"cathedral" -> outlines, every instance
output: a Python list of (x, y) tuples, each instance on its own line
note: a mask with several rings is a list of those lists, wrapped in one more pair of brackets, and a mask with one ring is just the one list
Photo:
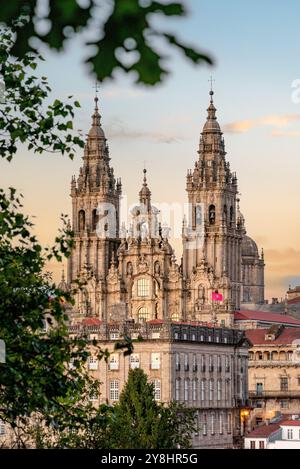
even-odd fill
[(201, 133), (197, 159), (193, 170), (188, 170), (186, 184), (189, 209), (189, 216), (182, 220), (182, 258), (177, 261), (170, 240), (170, 230), (161, 223), (159, 210), (152, 205), (146, 169), (144, 173), (138, 203), (131, 211), (129, 227), (120, 223), (122, 189), (121, 180), (116, 178), (111, 164), (107, 140), (103, 130), (96, 96), (91, 128), (88, 134), (84, 151), (83, 162), (78, 178), (73, 177), (71, 183), (72, 213), (72, 229), (74, 233), (74, 247), (68, 261), (67, 287), (75, 285), (79, 278), (83, 285), (77, 291), (71, 317), (75, 322), (86, 317), (96, 318), (105, 323), (129, 321), (133, 323), (141, 323), (153, 320), (180, 322), (200, 322), (212, 324), (218, 327), (234, 327), (234, 312), (251, 305), (264, 303), (264, 256), (259, 254), (256, 243), (246, 233), (245, 220), (240, 210), (237, 178), (226, 159), (225, 143), (217, 118), (213, 99), (214, 93), (211, 89), (207, 118)]

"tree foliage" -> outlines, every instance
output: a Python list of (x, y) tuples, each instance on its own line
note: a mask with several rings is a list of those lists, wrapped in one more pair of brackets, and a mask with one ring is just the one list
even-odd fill
[(155, 399), (153, 384), (148, 382), (147, 376), (142, 369), (136, 369), (129, 372), (127, 382), (121, 394), (119, 402), (115, 407), (115, 416), (110, 428), (110, 444), (111, 448), (133, 449), (166, 449), (187, 448), (191, 447), (192, 434), (195, 430), (194, 419), (194, 411), (186, 408), (178, 403), (174, 402), (168, 405), (159, 404)]
[[(54, 0), (49, 0), (49, 7), (47, 12), (40, 13), (41, 9), (37, 8), (38, 0), (11, 0), (0, 9), (0, 21), (9, 26), (21, 15), (25, 15), (28, 19), (27, 25), (16, 30), (16, 40), (12, 51), (14, 55), (20, 59), (28, 52), (37, 52), (41, 43), (45, 44), (58, 51), (64, 50), (66, 40), (70, 40), (75, 34), (87, 30), (92, 21), (99, 38), (85, 42), (87, 46), (92, 45), (96, 47), (97, 52), (87, 58), (87, 62), (95, 73), (99, 81), (113, 77), (114, 70), (121, 69), (127, 73), (135, 72), (137, 82), (152, 85), (158, 84), (169, 71), (162, 65), (162, 59), (166, 58), (154, 44), (159, 40), (173, 48), (179, 49), (189, 61), (195, 64), (203, 63), (212, 64), (212, 60), (209, 56), (186, 44), (175, 35), (164, 31), (155, 26), (156, 20), (161, 18), (182, 17), (187, 13), (183, 1), (143, 0), (92, 0), (84, 3), (73, 0), (58, 1)], [(47, 23), (47, 31), (40, 27), (42, 20)]]
[[(45, 425), (55, 425), (63, 429), (71, 424), (75, 426), (81, 422), (90, 408), (89, 394), (98, 390), (100, 384), (88, 375), (86, 364), (89, 354), (87, 337), (81, 336), (71, 338), (68, 333), (65, 304), (72, 301), (71, 294), (60, 290), (43, 271), (46, 262), (54, 258), (58, 260), (69, 255), (72, 244), (71, 233), (64, 227), (56, 239), (56, 244), (51, 248), (43, 249), (32, 232), (32, 223), (21, 211), (21, 201), (13, 188), (7, 196), (1, 188), (0, 190), (0, 336), (6, 342), (6, 362), (0, 365), (0, 419), (8, 423), (14, 428), (28, 422), (28, 418), (40, 413), (43, 417)], [(99, 350), (101, 357), (103, 352)]]
[(65, 103), (58, 99), (47, 105), (45, 103), (49, 97), (51, 90), (46, 77), (38, 77), (32, 73), (43, 58), (39, 55), (27, 52), (16, 60), (12, 55), (15, 38), (14, 33), (18, 23), (21, 30), (28, 24), (26, 20), (20, 21), (12, 25), (12, 29), (0, 27), (0, 66), (1, 78), (0, 115), (0, 156), (10, 161), (17, 151), (18, 144), (26, 145), (27, 149), (40, 154), (46, 151), (64, 153), (73, 158), (76, 146), (83, 147), (84, 143), (78, 134), (73, 131), (73, 125), (74, 109), (80, 107), (80, 103), (76, 101), (72, 102), (70, 95)]

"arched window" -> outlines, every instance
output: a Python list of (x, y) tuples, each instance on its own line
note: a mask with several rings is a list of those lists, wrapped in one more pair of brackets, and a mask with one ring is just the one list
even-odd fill
[(195, 209), (195, 217), (196, 225), (198, 226), (202, 224), (202, 209), (201, 205), (197, 205)]
[(144, 322), (149, 320), (150, 318), (149, 312), (147, 307), (141, 307), (138, 311), (138, 321), (140, 322)]
[(223, 214), (223, 216), (225, 224), (227, 224), (227, 220), (228, 214), (227, 205), (224, 205)]
[(171, 320), (174, 322), (179, 322), (180, 320), (180, 318), (179, 313), (175, 312), (177, 313), (173, 313), (171, 317)]
[(214, 225), (215, 223), (215, 205), (210, 205), (209, 210), (209, 223), (210, 225)]
[(83, 231), (85, 228), (85, 212), (84, 210), (80, 210), (78, 214), (78, 227), (79, 231)]
[(142, 278), (137, 281), (137, 296), (140, 297), (148, 297), (150, 294), (150, 284), (149, 279)]
[(98, 222), (99, 221), (99, 217), (97, 211), (97, 209), (94, 209), (92, 212), (92, 231), (96, 231)]
[(201, 283), (198, 287), (198, 299), (204, 299), (205, 297), (205, 289), (203, 285)]
[(234, 213), (233, 207), (231, 205), (230, 210), (230, 225), (231, 227), (233, 223)]

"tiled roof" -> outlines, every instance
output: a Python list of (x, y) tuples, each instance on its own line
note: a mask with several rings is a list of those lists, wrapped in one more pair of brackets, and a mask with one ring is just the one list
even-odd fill
[(285, 327), (279, 335), (275, 340), (265, 340), (265, 336), (269, 333), (269, 329), (250, 329), (245, 331), (245, 334), (248, 340), (254, 345), (267, 345), (271, 344), (284, 345), (288, 345), (292, 344), (296, 339), (300, 340), (300, 328), (291, 328)]
[(88, 326), (96, 326), (101, 325), (101, 321), (99, 319), (95, 318), (87, 318), (82, 320), (82, 324)]
[(271, 434), (279, 430), (280, 428), (280, 423), (274, 423), (272, 424), (260, 426), (256, 428), (245, 436), (245, 438), (259, 438), (257, 437), (265, 438), (269, 437)]
[(261, 311), (254, 311), (248, 310), (246, 311), (239, 311), (234, 313), (235, 320), (242, 321), (250, 321), (248, 320), (262, 321), (270, 323), (274, 322), (275, 323), (298, 325), (300, 328), (300, 320), (290, 316), (277, 313), (273, 313)]
[(295, 426), (300, 427), (300, 420), (286, 420), (279, 424), (282, 426)]
[(300, 296), (295, 298), (294, 298), (287, 301), (288, 304), (296, 304), (300, 303)]

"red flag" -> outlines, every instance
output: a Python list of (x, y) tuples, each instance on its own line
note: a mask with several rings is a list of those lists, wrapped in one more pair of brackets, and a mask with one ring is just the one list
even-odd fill
[(217, 292), (213, 292), (212, 295), (212, 300), (215, 301), (221, 301), (223, 300), (223, 296), (222, 294)]

